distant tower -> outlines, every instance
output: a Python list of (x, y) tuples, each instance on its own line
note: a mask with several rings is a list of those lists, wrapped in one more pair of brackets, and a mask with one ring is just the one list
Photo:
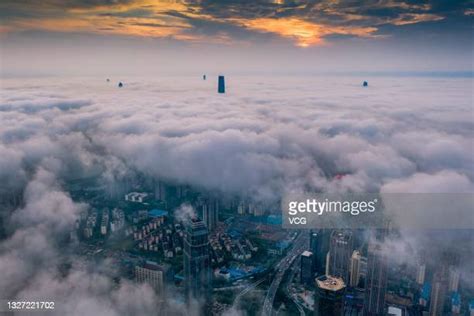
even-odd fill
[(216, 228), (218, 220), (219, 207), (219, 203), (217, 199), (210, 198), (202, 205), (202, 209), (203, 215), (202, 213), (204, 223), (205, 223), (209, 231), (210, 232), (214, 230)]
[(352, 233), (349, 231), (336, 230), (331, 233), (329, 256), (328, 265), (327, 270), (329, 275), (338, 277), (342, 278), (345, 282), (349, 282), (349, 276), (350, 260), (353, 250), (353, 246)]
[(108, 78), (107, 77), (106, 82), (110, 82), (110, 79)]
[(356, 287), (359, 283), (360, 277), (362, 256), (358, 250), (354, 250), (351, 257), (350, 270), (350, 286), (352, 287)]
[(184, 241), (184, 257), (185, 296), (188, 303), (193, 299), (201, 299), (205, 300), (209, 299), (211, 278), (210, 261), (209, 250), (208, 231), (204, 223), (200, 220), (194, 217), (186, 226), (186, 231)]
[(363, 87), (368, 87), (368, 82), (366, 81), (363, 82)]
[(370, 242), (369, 244), (367, 262), (367, 272), (365, 285), (364, 316), (381, 316), (386, 315), (385, 310), (385, 299), (387, 284), (388, 265), (386, 256), (383, 252), (380, 243), (376, 242)]
[(225, 81), (224, 76), (220, 75), (218, 78), (218, 93), (225, 93)]
[(207, 78), (206, 74), (205, 74), (202, 76), (203, 80), (206, 80)]
[(313, 268), (313, 253), (309, 251), (304, 251), (301, 255), (301, 283), (306, 285), (310, 285), (314, 284), (314, 280), (313, 275), (314, 277)]
[(433, 277), (432, 287), (430, 299), (429, 316), (439, 316), (444, 315), (444, 306), (446, 293), (448, 288), (447, 283), (446, 268), (442, 267), (437, 271), (436, 271)]
[(121, 82), (119, 82), (118, 85), (119, 88), (123, 87), (123, 83)]
[(345, 285), (344, 281), (340, 278), (329, 276), (321, 276), (316, 279), (316, 289), (314, 309), (314, 316), (343, 316), (344, 305)]

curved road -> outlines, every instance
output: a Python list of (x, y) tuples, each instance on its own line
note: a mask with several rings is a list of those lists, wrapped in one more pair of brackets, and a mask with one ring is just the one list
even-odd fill
[(262, 316), (271, 316), (274, 314), (273, 305), (274, 298), (286, 271), (292, 264), (295, 259), (307, 248), (309, 234), (302, 232), (296, 238), (293, 242), (293, 247), (279, 263), (277, 264), (276, 269), (277, 272), (268, 290), (264, 303), (262, 311)]
[(242, 291), (238, 294), (234, 300), (233, 306), (237, 308), (238, 308), (241, 299), (244, 295), (253, 290), (259, 285), (265, 281), (265, 278), (263, 278), (249, 285)]

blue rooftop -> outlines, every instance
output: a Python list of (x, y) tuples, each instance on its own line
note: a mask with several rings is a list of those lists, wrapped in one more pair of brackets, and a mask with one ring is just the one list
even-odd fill
[(230, 279), (233, 281), (247, 277), (251, 276), (257, 273), (264, 271), (263, 267), (259, 266), (258, 266), (256, 267), (255, 267), (249, 271), (246, 271), (242, 269), (238, 268), (232, 268), (232, 267), (225, 270), (230, 273)]
[(459, 293), (458, 292), (454, 292), (451, 299), (452, 305), (457, 306), (459, 306), (461, 303), (461, 298)]
[(153, 210), (148, 211), (148, 216), (153, 217), (159, 217), (168, 216), (168, 212), (163, 210), (155, 209), (151, 209)]
[(231, 238), (240, 238), (242, 235), (242, 233), (235, 229), (230, 229), (226, 232), (230, 235)]
[(284, 241), (279, 241), (276, 243), (276, 247), (282, 250), (286, 249), (289, 245), (290, 247), (290, 242), (286, 240), (282, 240)]
[(431, 291), (431, 284), (429, 283), (425, 283), (423, 286), (421, 293), (421, 297), (426, 300), (429, 300)]
[(249, 221), (259, 223), (270, 225), (281, 225), (283, 221), (282, 220), (282, 216), (280, 215), (267, 215), (269, 216), (263, 215), (265, 216), (252, 216), (248, 218)]

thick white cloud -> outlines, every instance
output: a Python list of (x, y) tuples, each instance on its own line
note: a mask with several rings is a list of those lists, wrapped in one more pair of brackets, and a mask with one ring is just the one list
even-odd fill
[(354, 78), (275, 78), (269, 79), (242, 77), (228, 79), (228, 95), (216, 95), (213, 80), (202, 81), (197, 78), (170, 77), (156, 80), (138, 79), (125, 83), (125, 88), (119, 89), (114, 84), (96, 80), (38, 80), (28, 83), (12, 80), (6, 82), (9, 94), (1, 103), (2, 121), (16, 123), (14, 127), (2, 124), (0, 136), (7, 147), (22, 157), (14, 169), (37, 164), (46, 156), (62, 160), (67, 168), (64, 172), (81, 172), (97, 163), (103, 164), (107, 157), (117, 157), (127, 165), (149, 175), (208, 189), (253, 196), (258, 199), (278, 198), (287, 186), (313, 187), (318, 190), (334, 189), (332, 177), (338, 173), (350, 174), (344, 181), (348, 190), (376, 191), (383, 185), (421, 172), (432, 173), (449, 170), (464, 174), (471, 182), (473, 161), (469, 118), (459, 113), (469, 108), (469, 79), (373, 79), (369, 88), (364, 90)]

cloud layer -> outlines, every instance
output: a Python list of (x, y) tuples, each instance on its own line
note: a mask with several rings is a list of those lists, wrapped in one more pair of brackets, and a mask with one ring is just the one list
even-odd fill
[[(147, 290), (124, 281), (118, 288), (104, 275), (74, 268), (63, 278), (52, 263), (63, 255), (56, 242), (71, 229), (79, 211), (88, 206), (73, 202), (61, 185), (70, 179), (99, 173), (107, 184), (127, 174), (138, 171), (150, 177), (231, 196), (238, 196), (256, 201), (275, 202), (289, 190), (312, 190), (330, 192), (473, 192), (474, 185), (472, 135), (472, 100), (470, 79), (394, 78), (371, 78), (367, 89), (356, 78), (280, 77), (269, 78), (247, 77), (227, 77), (227, 95), (217, 95), (215, 77), (203, 82), (199, 77), (171, 77), (154, 79), (141, 78), (126, 80), (124, 88), (117, 88), (113, 78), (111, 84), (101, 78), (65, 79), (4, 80), (0, 108), (0, 194), (4, 200), (17, 195), (23, 199), (18, 209), (2, 208), (3, 225), (8, 237), (0, 243), (0, 268), (6, 277), (0, 280), (0, 292), (12, 297), (29, 297), (41, 294), (70, 300), (68, 314), (85, 314), (92, 309), (107, 315), (130, 313), (147, 314), (154, 307), (155, 297)], [(472, 249), (472, 242), (464, 245)]]

